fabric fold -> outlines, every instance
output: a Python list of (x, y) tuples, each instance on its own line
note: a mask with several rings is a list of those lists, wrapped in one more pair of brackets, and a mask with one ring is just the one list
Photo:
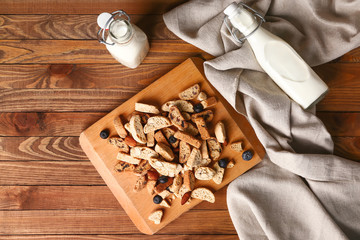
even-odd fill
[[(351, 161), (332, 155), (334, 145), (330, 135), (323, 124), (315, 115), (315, 108), (304, 110), (294, 102), (263, 72), (256, 60), (247, 41), (241, 47), (231, 37), (223, 23), (224, 15), (222, 11), (233, 1), (199, 0), (185, 3), (163, 15), (166, 26), (179, 37), (216, 57), (204, 63), (205, 74), (211, 83), (237, 111), (246, 116), (267, 153), (262, 163), (237, 179), (228, 186), (227, 199), (229, 212), (240, 239), (360, 239), (360, 180), (359, 175), (360, 163)], [(245, 2), (264, 15), (267, 21), (263, 27), (287, 41), (304, 59), (311, 66), (322, 64), (339, 57), (360, 45), (360, 1), (336, 0), (313, 1), (309, 0), (255, 0)]]

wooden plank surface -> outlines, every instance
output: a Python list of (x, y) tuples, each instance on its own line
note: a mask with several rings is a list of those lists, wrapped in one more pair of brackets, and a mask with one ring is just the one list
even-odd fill
[[(38, 63), (46, 64), (49, 63), (61, 64), (92, 63), (99, 63), (119, 64), (108, 52), (105, 46), (97, 41), (81, 40), (0, 40), (0, 63), (7, 64)], [(196, 47), (181, 40), (153, 40), (150, 44), (150, 51), (142, 63), (180, 63), (189, 57), (198, 56), (208, 59), (211, 59), (210, 55), (205, 53)]]
[(99, 14), (103, 12), (112, 12), (116, 10), (123, 9), (130, 14), (161, 14), (186, 1), (183, 0), (107, 0), (79, 0), (75, 1), (67, 0), (58, 0), (54, 1), (40, 0), (35, 1), (11, 0), (2, 0), (1, 3), (0, 14), (65, 14), (63, 13), (72, 14)]
[[(208, 60), (213, 57), (181, 40), (167, 29), (162, 19), (162, 13), (185, 1), (181, 0), (83, 0), (75, 1), (65, 0), (47, 1), (2, 0), (0, 4), (0, 239), (173, 239), (177, 240), (184, 239), (238, 239), (227, 212), (225, 188), (216, 194), (217, 202), (213, 204), (203, 203), (155, 236), (143, 236), (134, 227), (80, 148), (77, 137), (82, 131), (102, 117), (110, 110), (153, 82), (187, 58), (199, 55)], [(329, 94), (318, 106), (318, 115), (332, 135), (335, 145), (335, 154), (353, 160), (360, 161), (360, 47), (329, 63), (313, 68), (329, 86), (331, 90)], [(131, 16), (132, 21), (142, 28), (150, 39), (151, 51), (144, 64), (133, 70), (125, 68), (115, 62), (96, 38), (97, 27), (95, 21), (98, 14), (104, 11), (110, 12), (119, 9), (125, 9)], [(188, 225), (195, 220), (199, 224)]]
[[(129, 234), (138, 233), (137, 229), (123, 210), (32, 210), (30, 211), (0, 211), (0, 234)], [(195, 209), (182, 215), (182, 218), (174, 221), (160, 231), (159, 234), (172, 234), (175, 232), (178, 234), (234, 234), (236, 233), (227, 210), (197, 210)], [(189, 223), (192, 222), (201, 222), (201, 224), (184, 224), (183, 222)]]
[[(81, 210), (92, 209), (121, 209), (121, 207), (114, 196), (106, 185), (88, 186), (71, 186), (37, 185), (35, 186), (0, 186), (0, 210), (56, 210), (77, 209)], [(215, 192), (216, 201), (214, 204), (207, 202), (202, 202), (193, 209), (205, 210), (207, 209), (218, 210), (227, 210), (226, 199), (226, 193), (227, 187)]]

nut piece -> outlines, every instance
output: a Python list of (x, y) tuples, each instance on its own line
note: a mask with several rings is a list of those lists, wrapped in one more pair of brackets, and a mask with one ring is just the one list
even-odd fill
[(108, 142), (111, 144), (119, 148), (119, 151), (127, 153), (129, 152), (129, 147), (126, 143), (122, 138), (112, 137), (114, 138), (110, 138), (109, 137)]
[(173, 152), (169, 146), (165, 144), (161, 143), (158, 143), (155, 147), (155, 151), (161, 155), (164, 159), (168, 161), (172, 161), (174, 158), (175, 157)]
[(217, 101), (215, 97), (211, 97), (203, 101), (201, 101), (202, 106), (203, 104), (204, 109), (206, 109), (216, 105), (217, 103)]
[(156, 211), (151, 214), (150, 215), (148, 218), (149, 220), (154, 222), (154, 224), (160, 224), (163, 214), (163, 211), (162, 210), (158, 210)]
[(122, 123), (120, 116), (116, 117), (115, 117), (113, 122), (114, 124), (115, 129), (120, 137), (123, 138), (125, 138), (127, 136), (127, 132), (123, 124)]
[(210, 134), (206, 125), (204, 118), (197, 118), (196, 117), (195, 122), (200, 133), (201, 137), (203, 140), (207, 140), (207, 139), (211, 138)]
[(197, 127), (195, 127), (192, 123), (188, 122), (188, 128), (184, 130), (186, 131), (183, 131), (193, 136), (195, 136), (199, 134), (199, 129), (198, 131)]
[(132, 138), (134, 137), (128, 136), (126, 137), (125, 137), (124, 141), (128, 146), (133, 147), (137, 146), (137, 142)]
[(186, 121), (192, 120), (191, 119), (191, 115), (187, 112), (182, 111), (182, 113), (181, 111), (182, 115)]
[(179, 98), (183, 100), (191, 100), (197, 97), (200, 92), (200, 88), (199, 84), (196, 84), (192, 86), (185, 90), (179, 94)]
[(158, 114), (160, 114), (160, 112), (157, 107), (152, 105), (141, 103), (135, 103), (135, 111), (147, 113)]
[(197, 99), (200, 101), (203, 101), (207, 99), (207, 94), (204, 92), (200, 92), (198, 96), (197, 95)]
[(195, 178), (201, 180), (211, 180), (213, 178), (216, 173), (216, 171), (208, 167), (198, 167), (195, 171)]
[(219, 121), (215, 126), (215, 135), (218, 141), (218, 142), (223, 143), (225, 143), (226, 139), (226, 135), (225, 126), (223, 122)]
[(187, 201), (188, 203), (188, 199), (189, 200), (191, 196), (191, 192), (189, 191), (190, 192), (186, 192), (182, 197), (181, 201), (181, 205), (184, 205)]
[(186, 142), (191, 145), (197, 148), (200, 148), (201, 144), (201, 141), (197, 139), (191, 135), (190, 134), (178, 131), (177, 131), (174, 136), (176, 138)]

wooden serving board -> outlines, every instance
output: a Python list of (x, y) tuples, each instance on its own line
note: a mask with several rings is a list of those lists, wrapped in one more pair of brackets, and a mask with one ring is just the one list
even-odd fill
[[(202, 89), (210, 96), (215, 96), (219, 101), (217, 105), (211, 109), (214, 111), (214, 118), (209, 128), (213, 131), (209, 132), (214, 136), (213, 130), (215, 122), (222, 120), (225, 124), (228, 135), (229, 143), (240, 140), (244, 141), (244, 150), (252, 149), (254, 153), (253, 159), (249, 161), (242, 160), (241, 154), (236, 154), (227, 147), (223, 149), (222, 158), (234, 159), (236, 163), (234, 167), (230, 169), (226, 169), (222, 184), (218, 185), (212, 181), (196, 181), (196, 187), (203, 186), (208, 188), (215, 192), (260, 162), (264, 154), (264, 150), (246, 119), (235, 111), (226, 101), (209, 83), (206, 79), (203, 72), (203, 61), (198, 58), (192, 58), (187, 60), (118, 107), (80, 134), (80, 145), (121, 205), (133, 222), (141, 232), (152, 235), (182, 214), (201, 202), (200, 200), (193, 199), (190, 204), (180, 205), (180, 199), (175, 199), (171, 204), (171, 208), (165, 208), (153, 203), (152, 197), (148, 192), (146, 188), (138, 192), (134, 192), (133, 189), (137, 177), (131, 173), (119, 173), (114, 170), (114, 167), (118, 161), (116, 158), (118, 150), (113, 146), (107, 143), (107, 140), (99, 138), (99, 133), (104, 129), (109, 129), (111, 137), (117, 135), (113, 125), (113, 119), (117, 116), (121, 115), (123, 120), (133, 112), (135, 103), (138, 102), (153, 104), (159, 107), (167, 101), (178, 98), (178, 93), (183, 90), (196, 83), (199, 83)], [(163, 209), (164, 213), (161, 223), (157, 225), (147, 219), (151, 213), (159, 208)]]

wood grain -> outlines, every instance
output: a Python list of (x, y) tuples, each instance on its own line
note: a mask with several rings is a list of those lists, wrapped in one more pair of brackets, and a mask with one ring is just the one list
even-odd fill
[(353, 62), (358, 63), (360, 62), (360, 47), (359, 47), (350, 51), (339, 58), (338, 57), (337, 62), (346, 62), (346, 63), (350, 62), (355, 63)]
[[(107, 186), (0, 186), (0, 210), (54, 210), (79, 209), (83, 210), (100, 209), (121, 209), (121, 207)], [(216, 200), (213, 204), (205, 201), (196, 206), (195, 209), (227, 210), (226, 197), (226, 188), (223, 188), (215, 193)]]
[(7, 113), (0, 113), (0, 122), (1, 136), (79, 136), (81, 132), (105, 115), (107, 113), (93, 112), (80, 112), (58, 113), (49, 113), (29, 112)]
[(81, 149), (79, 144), (78, 137), (0, 137), (0, 160), (21, 160), (25, 159), (34, 161), (35, 160), (74, 160), (72, 161), (81, 160), (88, 160), (88, 159)]
[(78, 1), (64, 0), (51, 1), (43, 0), (34, 1), (12, 0), (2, 0), (1, 3), (0, 14), (77, 14), (99, 14), (103, 12), (112, 12), (116, 10), (123, 9), (129, 14), (161, 14), (184, 2), (184, 0), (139, 0), (135, 1), (131, 0), (76, 0)]
[(342, 137), (351, 136), (360, 136), (360, 113), (358, 112), (340, 112), (336, 113), (332, 112), (317, 112), (316, 115), (321, 119), (332, 136), (344, 136)]
[[(97, 39), (97, 33), (99, 29), (97, 22), (97, 15), (47, 15), (0, 15), (1, 28), (0, 29), (1, 39), (6, 40), (37, 39), (47, 40), (51, 39), (54, 40), (59, 39), (78, 40), (89, 39), (93, 40)], [(149, 39), (160, 39), (164, 40), (175, 39), (180, 39), (167, 28), (163, 20), (162, 15), (130, 15), (131, 21), (143, 30), (147, 35)]]
[[(136, 240), (144, 240), (145, 235), (137, 235), (133, 234), (129, 235), (123, 234), (125, 235), (119, 235), (114, 234), (110, 235), (10, 235), (0, 236), (0, 240), (14, 240), (12, 239), (21, 240), (69, 240), (86, 240), (90, 239), (97, 240), (127, 240), (131, 239)], [(163, 235), (146, 236), (146, 239), (153, 240), (190, 240), (188, 239), (195, 240), (238, 240), (239, 238), (237, 234), (231, 235), (204, 235), (206, 234), (198, 235), (167, 235), (161, 234)]]
[(45, 89), (68, 88), (95, 89), (114, 89), (118, 88), (123, 89), (133, 89), (138, 90), (147, 86), (158, 78), (166, 73), (176, 66), (175, 64), (141, 64), (138, 68), (134, 69), (127, 68), (119, 64), (45, 64), (17, 65), (0, 64), (0, 89), (14, 89), (18, 88), (27, 89)]
[[(118, 63), (108, 52), (105, 46), (96, 40), (0, 40), (0, 63), (6, 64), (37, 63), (74, 64), (81, 63), (95, 63), (99, 64), (104, 63)], [(150, 43), (150, 51), (142, 63), (180, 63), (190, 57), (200, 56), (206, 59), (212, 58), (213, 57), (192, 45), (180, 40), (152, 40)]]
[[(136, 94), (140, 89), (123, 87), (115, 89), (6, 89), (0, 90), (0, 111), (5, 112), (67, 112), (80, 111), (84, 112), (95, 111), (102, 111), (100, 112), (110, 111), (124, 102)], [(317, 111), (334, 111), (349, 112), (360, 111), (360, 94), (352, 88), (332, 88), (328, 94), (317, 106)]]
[(355, 63), (328, 63), (315, 67), (314, 70), (326, 83), (330, 89), (337, 88), (360, 88), (360, 71), (359, 64)]
[[(0, 234), (92, 234), (138, 234), (139, 232), (123, 210), (32, 210), (30, 211), (0, 211)], [(171, 234), (175, 233), (180, 234), (236, 234), (227, 210), (193, 210), (184, 214), (178, 219), (173, 222), (159, 232), (161, 234)], [(188, 224), (191, 222), (197, 222), (202, 224)]]
[(335, 148), (334, 151), (335, 155), (337, 155), (346, 158), (350, 160), (359, 161), (360, 163), (360, 137), (334, 137), (333, 140), (335, 144)]
[(106, 185), (93, 166), (89, 161), (0, 161), (0, 186), (19, 185), (27, 186), (32, 185)]

